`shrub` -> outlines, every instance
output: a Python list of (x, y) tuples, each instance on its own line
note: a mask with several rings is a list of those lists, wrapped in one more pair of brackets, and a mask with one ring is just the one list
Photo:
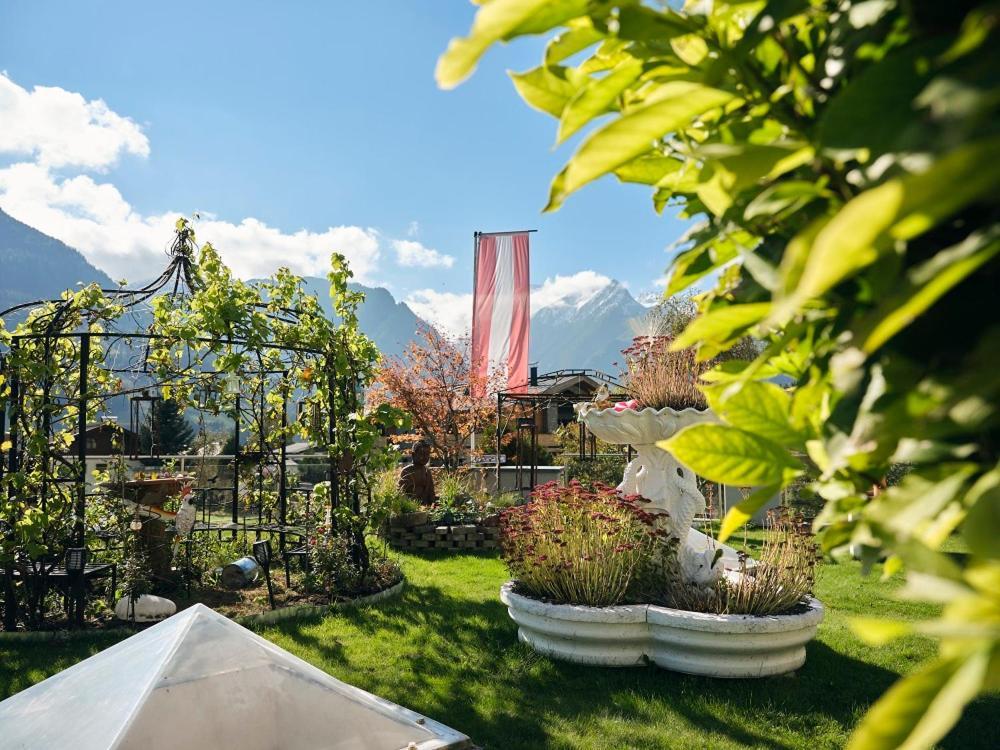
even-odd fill
[(518, 586), (526, 595), (559, 603), (611, 607), (624, 601), (638, 578), (637, 574), (648, 564), (657, 538), (652, 529), (653, 517), (639, 508), (633, 499), (623, 497), (610, 487), (599, 485), (590, 490), (576, 481), (563, 488), (552, 482), (541, 486), (533, 492), (533, 502), (506, 510), (501, 517), (501, 534), (503, 557)]
[(323, 534), (309, 541), (310, 570), (306, 577), (305, 584), (310, 591), (324, 595), (331, 601), (362, 596), (385, 589), (401, 580), (402, 574), (398, 564), (390, 558), (382, 556), (373, 556), (364, 570), (352, 561), (350, 542), (346, 534)]
[(595, 483), (614, 486), (621, 482), (626, 460), (624, 455), (620, 456), (598, 456), (591, 459), (581, 459), (575, 457), (565, 461), (567, 481), (578, 480), (583, 486), (593, 486)]

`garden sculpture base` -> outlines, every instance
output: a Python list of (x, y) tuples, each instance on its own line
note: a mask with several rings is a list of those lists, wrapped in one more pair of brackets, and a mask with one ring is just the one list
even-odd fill
[(541, 654), (557, 659), (588, 665), (623, 667), (644, 665), (651, 661), (660, 667), (678, 672), (720, 678), (758, 678), (791, 672), (801, 667), (806, 659), (806, 644), (813, 638), (824, 615), (824, 608), (818, 600), (810, 598), (804, 612), (784, 615), (759, 616), (747, 615), (721, 615), (691, 612), (653, 605), (630, 605), (603, 607), (550, 604), (515, 593), (513, 581), (501, 587), (501, 598), (518, 627), (518, 638)]

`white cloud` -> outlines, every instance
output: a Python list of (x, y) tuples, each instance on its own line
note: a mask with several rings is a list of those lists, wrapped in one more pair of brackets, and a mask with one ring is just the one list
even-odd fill
[(393, 240), (392, 244), (399, 264), (404, 267), (441, 268), (451, 268), (455, 260), (453, 256), (443, 254), (434, 249), (426, 247), (418, 241), (410, 240)]
[(146, 158), (149, 153), (149, 141), (137, 123), (110, 110), (105, 102), (99, 99), (88, 101), (80, 94), (57, 87), (36, 86), (30, 92), (10, 80), (5, 73), (0, 74), (0, 152), (29, 158), (46, 167), (74, 167), (101, 171), (115, 164), (122, 154), (131, 154)]
[(610, 278), (591, 270), (584, 270), (568, 276), (557, 275), (546, 279), (540, 286), (532, 290), (531, 297), (532, 314), (545, 307), (573, 307), (580, 308), (598, 292), (611, 282)]
[(418, 317), (432, 324), (447, 334), (453, 336), (459, 336), (467, 334), (471, 330), (472, 308), (472, 293), (463, 294), (437, 291), (432, 289), (424, 289), (411, 292), (404, 300)]
[[(186, 211), (169, 211), (153, 215), (143, 215), (135, 211), (113, 184), (96, 182), (86, 174), (63, 179), (38, 164), (19, 163), (0, 170), (0, 207), (15, 218), (80, 250), (92, 262), (113, 277), (141, 281), (155, 274), (165, 263), (164, 253), (172, 239), (174, 221)], [(238, 276), (248, 278), (269, 275), (282, 265), (301, 275), (322, 275), (328, 270), (330, 253), (337, 250), (347, 257), (358, 281), (370, 282), (379, 258), (379, 239), (376, 230), (350, 226), (331, 227), (321, 232), (302, 231), (285, 233), (254, 218), (245, 218), (237, 224), (205, 216), (195, 225), (199, 240), (211, 242)]]
[[(35, 87), (30, 93), (0, 72), (0, 156), (13, 156), (18, 162), (0, 168), (0, 207), (13, 217), (80, 250), (90, 261), (116, 279), (147, 280), (163, 267), (177, 217), (191, 212), (174, 210), (145, 215), (138, 212), (111, 182), (99, 182), (83, 172), (107, 170), (125, 153), (148, 157), (150, 145), (137, 123), (110, 110), (102, 100), (87, 101), (80, 94), (53, 87)], [(282, 265), (301, 275), (321, 275), (328, 270), (330, 252), (339, 251), (347, 257), (358, 281), (370, 283), (380, 255), (378, 231), (368, 228), (341, 225), (318, 232), (302, 230), (289, 234), (251, 217), (236, 223), (221, 220), (212, 213), (204, 212), (196, 227), (200, 240), (212, 242), (236, 274), (245, 278), (266, 276)]]
[(420, 228), (418, 223), (415, 219), (409, 223), (407, 230), (407, 235), (411, 237), (416, 237), (419, 233)]

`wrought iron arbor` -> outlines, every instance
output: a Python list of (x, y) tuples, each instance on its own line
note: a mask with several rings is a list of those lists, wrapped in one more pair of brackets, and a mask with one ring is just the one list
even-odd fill
[[(280, 552), (285, 554), (289, 489), (286, 439), (270, 444), (265, 399), (280, 392), (281, 404), (275, 409), (282, 436), (289, 423), (289, 400), (308, 403), (309, 420), (331, 455), (327, 473), (333, 510), (347, 503), (356, 515), (361, 507), (353, 457), (333, 457), (342, 431), (351, 429), (348, 421), (337, 416), (360, 408), (358, 379), (331, 364), (335, 352), (247, 335), (238, 330), (190, 339), (200, 350), (180, 347), (168, 378), (150, 357), (156, 343), (169, 338), (156, 328), (153, 310), (159, 299), (175, 306), (185, 304), (203, 284), (194, 256), (193, 233), (180, 222), (163, 272), (143, 287), (100, 290), (103, 316), (99, 326), (68, 292), (63, 298), (25, 303), (0, 311), (0, 321), (22, 320), (0, 347), (0, 444), (0, 491), (7, 495), (8, 518), (0, 517), (0, 535), (11, 539), (24, 513), (58, 511), (42, 537), (42, 544), (18, 550), (0, 559), (4, 579), (5, 627), (14, 627), (19, 612), (15, 579), (36, 579), (44, 590), (48, 576), (63, 570), (67, 550), (85, 548), (91, 540), (85, 519), (89, 494), (87, 478), (88, 428), (99, 415), (127, 413), (134, 428), (144, 402), (149, 404), (150, 434), (155, 434), (156, 404), (166, 389), (189, 388), (199, 393), (191, 408), (211, 411), (224, 402), (231, 406), (235, 440), (231, 524), (223, 525), (202, 523), (198, 530), (237, 530), (241, 466), (276, 471), (278, 523), (258, 530), (278, 534)], [(300, 310), (255, 302), (252, 313), (287, 326), (300, 325)], [(322, 373), (312, 380), (313, 392), (322, 391), (323, 398), (310, 401), (300, 382), (293, 388), (287, 375), (306, 361)], [(221, 349), (258, 365), (241, 365), (237, 373), (217, 368)], [(240, 450), (241, 424), (257, 426), (256, 451)], [(359, 556), (365, 555), (363, 535), (352, 542)], [(34, 360), (30, 374), (23, 366), (29, 346)], [(63, 377), (68, 362), (74, 362), (73, 378)], [(319, 430), (316, 419), (326, 421)]]

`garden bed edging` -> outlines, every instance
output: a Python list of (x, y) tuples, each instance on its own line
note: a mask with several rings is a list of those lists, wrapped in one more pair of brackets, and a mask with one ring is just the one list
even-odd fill
[(638, 666), (651, 662), (660, 667), (674, 671), (719, 678), (757, 678), (790, 672), (802, 667), (806, 657), (805, 645), (813, 638), (824, 615), (824, 608), (818, 600), (810, 598), (806, 612), (774, 616), (720, 615), (683, 611), (655, 605), (626, 605), (611, 607), (594, 607), (546, 603), (515, 593), (513, 581), (501, 587), (501, 598), (518, 628), (518, 638), (543, 655), (580, 664), (621, 667)]

